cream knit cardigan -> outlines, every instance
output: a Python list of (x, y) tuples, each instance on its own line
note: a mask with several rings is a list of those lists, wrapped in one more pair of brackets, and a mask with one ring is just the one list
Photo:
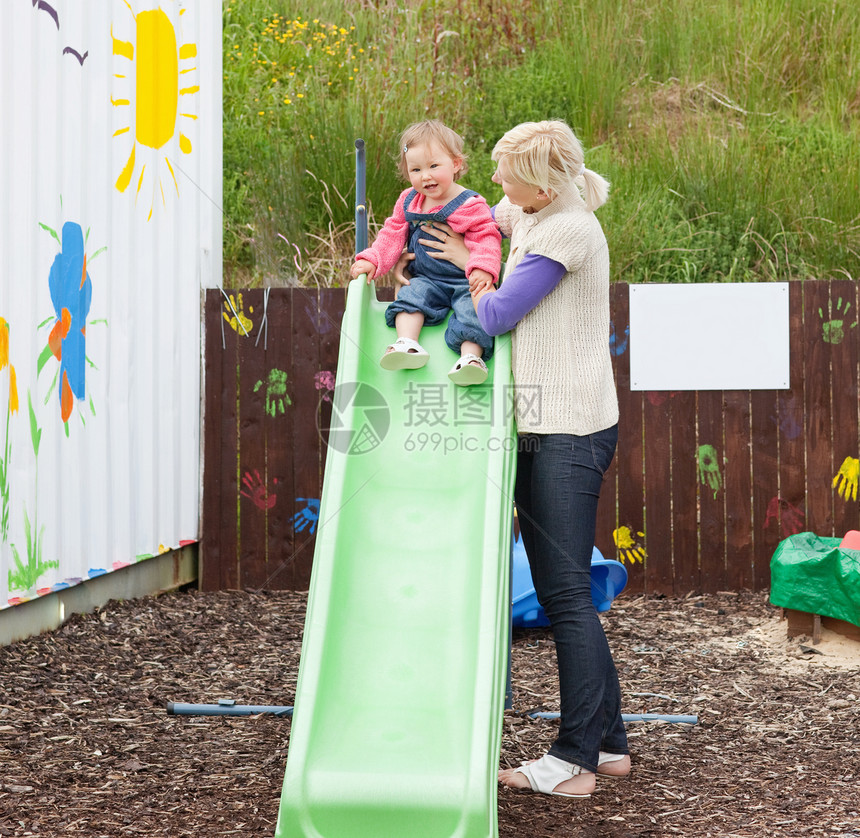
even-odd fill
[(495, 217), (503, 234), (512, 239), (505, 272), (511, 272), (527, 253), (538, 254), (563, 264), (567, 272), (558, 285), (516, 325), (512, 340), (518, 433), (587, 435), (610, 427), (618, 422), (618, 405), (609, 347), (609, 256), (605, 236), (593, 212), (588, 210), (577, 188), (573, 185), (570, 191), (557, 196), (547, 207), (530, 215), (504, 198), (496, 207)]

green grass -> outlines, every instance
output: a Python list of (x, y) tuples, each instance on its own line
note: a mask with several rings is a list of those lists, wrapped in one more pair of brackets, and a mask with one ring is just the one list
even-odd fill
[(397, 138), (406, 124), (432, 115), (448, 123), (466, 138), (470, 169), (463, 182), (495, 203), (502, 195), (492, 181), (491, 147), (507, 129), (524, 120), (562, 118), (569, 122), (587, 149), (587, 164), (613, 182), (610, 200), (598, 213), (610, 243), (614, 280), (635, 282), (752, 281), (860, 276), (860, 21), (853, 0), (649, 0), (563, 0), (366, 0), (358, 1), (224, 0), (224, 128), (225, 282), (235, 285), (344, 284), (354, 244), (354, 140), (361, 136), (367, 143), (367, 184), (372, 236), (403, 187), (394, 167)]

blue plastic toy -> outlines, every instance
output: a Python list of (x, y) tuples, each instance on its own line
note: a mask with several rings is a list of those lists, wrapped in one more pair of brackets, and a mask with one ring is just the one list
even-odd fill
[[(513, 565), (511, 581), (512, 589), (512, 626), (529, 628), (549, 625), (549, 621), (537, 599), (524, 546), (519, 536), (514, 543), (513, 554)], [(623, 564), (617, 561), (605, 559), (596, 546), (592, 553), (591, 575), (591, 591), (593, 604), (598, 612), (608, 611), (614, 598), (626, 587), (628, 574)]]

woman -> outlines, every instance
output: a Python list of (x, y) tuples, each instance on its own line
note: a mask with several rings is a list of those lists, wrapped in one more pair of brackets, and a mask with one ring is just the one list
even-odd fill
[[(504, 135), (494, 148), (495, 182), (501, 185), (506, 196), (494, 209), (495, 220), (512, 243), (501, 287), (474, 287), (472, 295), (480, 323), (491, 336), (513, 330), (513, 364), (519, 443), (515, 496), (520, 527), (537, 595), (552, 625), (557, 652), (561, 705), (560, 730), (548, 753), (530, 763), (498, 772), (501, 784), (566, 797), (588, 797), (596, 787), (596, 775), (622, 777), (631, 771), (627, 740), (621, 716), (618, 677), (603, 629), (591, 600), (590, 573), (599, 491), (617, 444), (618, 409), (609, 349), (609, 257), (605, 238), (594, 212), (608, 197), (608, 182), (584, 166), (582, 145), (563, 121), (521, 124)], [(434, 234), (447, 233), (438, 257), (463, 262), (467, 257), (458, 236), (443, 225), (435, 224)]]

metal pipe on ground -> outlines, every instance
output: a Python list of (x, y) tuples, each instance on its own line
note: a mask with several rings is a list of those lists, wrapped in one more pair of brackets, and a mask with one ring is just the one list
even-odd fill
[[(196, 704), (176, 702), (167, 702), (167, 713), (173, 715), (247, 716), (265, 714), (291, 717), (295, 708), (291, 706), (263, 705), (240, 705), (229, 699), (222, 699), (216, 704)], [(672, 723), (698, 724), (698, 717), (694, 715), (632, 714), (622, 714), (622, 720), (626, 723), (644, 721), (661, 721)], [(559, 712), (533, 712), (525, 714), (530, 717), (550, 720), (559, 718)]]

